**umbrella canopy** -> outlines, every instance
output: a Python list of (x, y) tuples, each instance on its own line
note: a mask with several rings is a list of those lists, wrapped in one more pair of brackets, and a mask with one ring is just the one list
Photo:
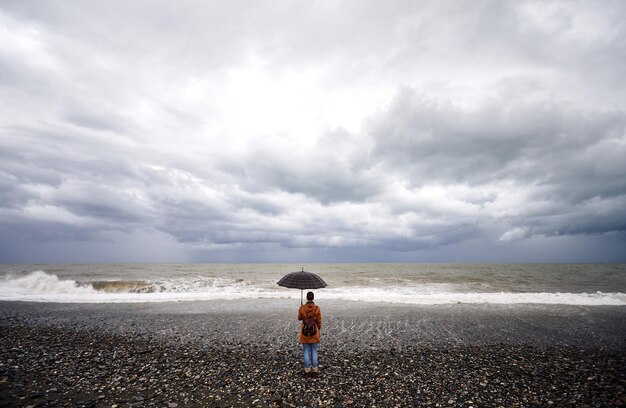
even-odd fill
[(277, 282), (278, 285), (283, 287), (301, 289), (301, 304), (302, 302), (302, 290), (307, 289), (312, 289), (323, 288), (327, 286), (324, 280), (316, 274), (302, 270), (303, 271), (293, 272), (286, 275)]

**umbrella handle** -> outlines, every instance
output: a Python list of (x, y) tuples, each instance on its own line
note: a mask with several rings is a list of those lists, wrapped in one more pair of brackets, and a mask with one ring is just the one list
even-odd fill
[(301, 289), (301, 306), (303, 303), (303, 289)]

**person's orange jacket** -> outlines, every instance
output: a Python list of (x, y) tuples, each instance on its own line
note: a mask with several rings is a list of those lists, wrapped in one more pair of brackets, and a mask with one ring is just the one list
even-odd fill
[(305, 336), (302, 334), (302, 330), (304, 323), (300, 323), (299, 343), (320, 343), (320, 333), (322, 322), (322, 316), (320, 308), (312, 302), (308, 302), (300, 306), (298, 313), (298, 320), (302, 321), (308, 316), (313, 316), (317, 326), (317, 330), (315, 335), (311, 336)]

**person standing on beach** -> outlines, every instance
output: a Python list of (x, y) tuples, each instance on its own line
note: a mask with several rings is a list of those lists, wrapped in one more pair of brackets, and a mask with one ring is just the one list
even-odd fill
[[(300, 329), (299, 342), (303, 345), (305, 373), (318, 373), (318, 348), (320, 341), (320, 331), (322, 323), (322, 315), (319, 306), (315, 305), (313, 292), (307, 292), (307, 302), (300, 306), (298, 313), (298, 320), (302, 321)], [(313, 323), (315, 327), (311, 330)], [(313, 335), (310, 331), (314, 331)]]

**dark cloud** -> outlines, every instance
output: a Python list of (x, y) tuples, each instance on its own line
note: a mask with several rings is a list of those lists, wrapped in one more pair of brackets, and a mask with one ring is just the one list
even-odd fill
[[(417, 186), (430, 183), (462, 183), (471, 185), (477, 190), (495, 185), (498, 196), (488, 207), (487, 215), (497, 216), (498, 203), (500, 199), (506, 204), (507, 220), (517, 227), (517, 235), (524, 238), (534, 235), (602, 234), (614, 231), (624, 231), (624, 211), (626, 200), (626, 168), (618, 158), (626, 153), (625, 135), (626, 113), (619, 111), (583, 111), (571, 107), (566, 103), (535, 104), (521, 107), (514, 101), (501, 101), (477, 112), (468, 112), (453, 106), (437, 106), (405, 90), (390, 110), (389, 115), (373, 128), (377, 154), (391, 171), (404, 176), (408, 170), (407, 182)], [(523, 192), (509, 201), (505, 197), (516, 189)]]
[[(526, 101), (522, 95), (511, 98), (497, 97), (469, 108), (424, 97), (411, 89), (403, 89), (383, 116), (371, 123), (370, 131), (375, 140), (374, 159), (390, 164), (389, 168), (411, 173), (413, 183), (417, 185), (432, 182), (454, 182), (479, 183), (491, 180), (509, 179), (527, 182), (542, 181), (560, 183), (568, 179), (580, 181), (581, 176), (597, 178), (596, 162), (589, 161), (589, 155), (596, 159), (603, 155), (613, 162), (616, 149), (620, 149), (626, 122), (626, 113), (618, 110), (600, 111), (580, 109), (564, 101), (552, 100)], [(602, 183), (610, 183), (624, 171), (614, 162), (614, 170)]]
[[(620, 259), (612, 242), (624, 242), (626, 209), (626, 94), (622, 72), (626, 62), (626, 6), (620, 1), (596, 3), (549, 2), (473, 2), (442, 1), (382, 3), (375, 1), (252, 4), (248, 3), (82, 2), (5, 1), (0, 8), (0, 194), (0, 261), (19, 260), (258, 260), (411, 261), (551, 259), (545, 248), (554, 247), (562, 260)], [(567, 248), (576, 248), (577, 256), (568, 259)], [(589, 242), (589, 252), (580, 253), (583, 242)]]
[(286, 140), (280, 138), (262, 141), (248, 146), (246, 154), (234, 162), (230, 157), (222, 161), (221, 166), (225, 172), (238, 174), (238, 181), (242, 183), (248, 191), (257, 192), (269, 190), (277, 190), (295, 194), (301, 194), (323, 204), (330, 204), (343, 201), (352, 202), (362, 202), (377, 195), (383, 190), (384, 178), (372, 171), (366, 164), (369, 152), (366, 148), (359, 146), (360, 140), (343, 129), (337, 129), (320, 135), (314, 147), (305, 149), (295, 145), (285, 145)]

